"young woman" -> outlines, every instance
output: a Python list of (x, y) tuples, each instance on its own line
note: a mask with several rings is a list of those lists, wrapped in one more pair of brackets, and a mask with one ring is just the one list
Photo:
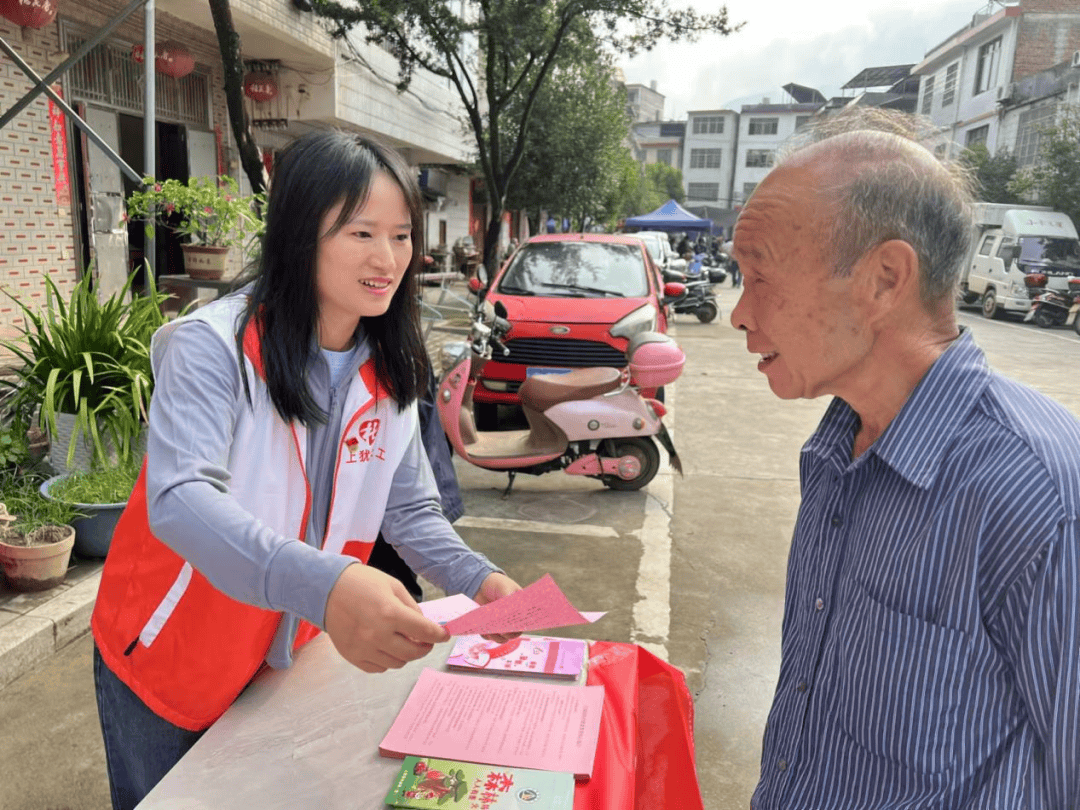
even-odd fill
[(416, 403), (426, 381), (427, 361), (416, 310), (422, 201), (415, 179), (399, 155), (368, 139), (340, 131), (321, 131), (295, 141), (280, 155), (270, 192), (260, 271), (252, 285), (161, 328), (151, 344), (156, 382), (150, 417), (147, 463), (113, 538), (91, 624), (95, 640), (95, 679), (114, 807), (132, 808), (227, 708), (262, 666), (288, 667), (293, 650), (324, 628), (340, 654), (365, 672), (381, 672), (421, 657), (448, 635), (440, 626), (424, 618), (400, 581), (363, 564), (380, 530), (412, 569), (452, 593), (465, 592), (483, 604), (518, 590), (518, 585), (461, 542), (439, 509), (439, 494), (419, 436)]

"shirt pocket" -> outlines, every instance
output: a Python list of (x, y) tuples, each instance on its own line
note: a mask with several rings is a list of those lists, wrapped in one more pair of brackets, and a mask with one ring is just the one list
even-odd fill
[(857, 586), (841, 637), (836, 711), (839, 725), (857, 744), (871, 753), (927, 774), (941, 773), (952, 766), (958, 734), (958, 715), (970, 656), (968, 635), (964, 631), (947, 628), (889, 608)]

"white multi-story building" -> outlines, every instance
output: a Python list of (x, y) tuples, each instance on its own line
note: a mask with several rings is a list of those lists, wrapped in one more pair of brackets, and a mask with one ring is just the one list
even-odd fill
[(819, 98), (812, 101), (800, 103), (770, 103), (767, 99), (756, 105), (743, 105), (741, 109), (732, 195), (734, 205), (741, 205), (768, 173), (774, 164), (777, 151), (783, 142), (822, 108), (826, 100), (818, 94)]
[(732, 110), (702, 110), (689, 112), (686, 124), (681, 167), (683, 176), (687, 206), (713, 206), (724, 208), (732, 208), (732, 185), (734, 174), (739, 116)]
[(656, 121), (632, 124), (631, 129), (631, 138), (635, 159), (642, 164), (658, 163), (680, 169), (683, 162), (683, 152), (686, 127), (686, 122), (666, 122)]
[(970, 23), (930, 50), (911, 72), (921, 77), (917, 112), (930, 117), (940, 130), (936, 150), (940, 155), (951, 154), (976, 143), (983, 143), (993, 155), (1001, 145), (1013, 149), (1012, 143), (999, 142), (999, 130), (1002, 120), (1001, 102), (1009, 102), (1019, 79), (1047, 69), (1068, 59), (1080, 46), (1080, 9), (1075, 0), (1022, 0), (1017, 4), (998, 8), (992, 5), (974, 15)]
[(664, 118), (665, 96), (656, 90), (656, 81), (651, 81), (649, 86), (638, 84), (626, 84), (627, 102), (630, 112), (632, 122), (659, 122)]

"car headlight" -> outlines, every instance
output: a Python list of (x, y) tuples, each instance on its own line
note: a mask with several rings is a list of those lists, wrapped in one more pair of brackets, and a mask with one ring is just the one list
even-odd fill
[(658, 323), (658, 312), (652, 304), (646, 304), (623, 317), (612, 326), (609, 333), (614, 337), (620, 337), (629, 339), (642, 332), (655, 331)]
[(1015, 281), (1011, 283), (1009, 293), (1011, 297), (1027, 297), (1027, 287), (1023, 283), (1015, 282)]

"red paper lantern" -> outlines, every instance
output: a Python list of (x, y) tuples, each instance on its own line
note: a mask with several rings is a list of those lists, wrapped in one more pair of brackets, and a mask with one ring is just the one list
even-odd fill
[(244, 94), (256, 102), (265, 102), (274, 99), (278, 94), (279, 90), (276, 79), (272, 74), (257, 71), (248, 73), (245, 77), (243, 87)]
[(143, 64), (145, 60), (145, 45), (137, 44), (132, 47), (132, 58), (135, 63), (139, 64)]
[(188, 51), (180, 44), (173, 42), (167, 42), (157, 47), (157, 55), (155, 61), (156, 70), (168, 76), (179, 79), (191, 73), (194, 69), (195, 64), (194, 59)]
[(0, 15), (19, 26), (31, 28), (41, 28), (54, 21), (58, 8), (58, 0), (0, 0)]

